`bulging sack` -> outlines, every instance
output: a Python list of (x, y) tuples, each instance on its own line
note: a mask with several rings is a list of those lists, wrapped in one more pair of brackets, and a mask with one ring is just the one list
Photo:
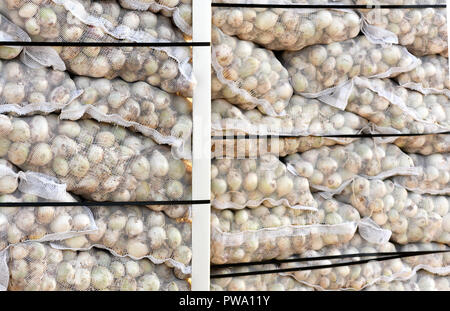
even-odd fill
[(240, 40), (222, 33), (217, 27), (213, 27), (212, 36), (212, 65), (213, 69), (212, 78), (212, 99), (225, 99), (229, 102), (247, 110), (257, 108), (265, 114), (273, 116), (286, 114), (284, 110), (288, 104), (293, 92), (292, 88), (289, 82), (288, 72), (282, 65), (271, 51), (259, 47), (252, 42)]
[[(0, 3), (0, 12), (4, 14), (29, 34), (33, 41), (66, 42), (101, 42), (106, 43), (126, 41), (137, 42), (176, 42), (183, 41), (182, 33), (173, 28), (169, 19), (163, 16), (147, 12), (138, 12), (121, 9), (117, 1), (107, 0), (95, 2), (88, 0), (54, 0), (42, 2), (36, 4), (29, 0), (24, 1), (8, 1)], [(190, 62), (190, 48), (180, 46), (176, 47), (141, 48), (123, 47), (81, 47), (67, 46), (55, 48), (64, 61), (68, 69), (76, 74), (85, 76), (113, 78), (119, 76), (130, 82), (145, 81), (172, 93), (180, 92), (191, 98), (194, 84)]]
[[(87, 207), (79, 206), (74, 207), (48, 206), (43, 205), (38, 207), (0, 207), (0, 251), (8, 248), (12, 245), (27, 241), (57, 241), (94, 232), (97, 228), (92, 213)], [(76, 202), (75, 198), (66, 192), (65, 186), (57, 183), (54, 179), (46, 175), (30, 172), (16, 172), (8, 165), (1, 163), (0, 168), (0, 201), (5, 203), (38, 202)]]
[(19, 60), (5, 60), (0, 62), (0, 113), (12, 113), (18, 115), (25, 115), (37, 112), (48, 113), (59, 110), (69, 104), (79, 96), (82, 92), (66, 72), (43, 67), (37, 68), (30, 67)]
[(132, 129), (154, 139), (159, 144), (168, 144), (174, 147), (175, 154), (184, 158), (190, 158), (190, 147), (192, 131), (192, 103), (185, 98), (168, 93), (150, 85), (145, 82), (128, 83), (120, 79), (109, 80), (105, 79), (94, 79), (86, 77), (76, 77), (74, 81), (78, 89), (84, 92), (79, 98), (63, 108), (60, 115), (60, 119), (77, 120), (87, 115), (99, 121), (117, 125)]
[(174, 1), (160, 0), (119, 0), (120, 5), (126, 9), (137, 10), (149, 10), (155, 13), (159, 13), (159, 12), (165, 16), (170, 16), (175, 25), (188, 36), (192, 36), (192, 0), (178, 0)]
[(304, 96), (314, 98), (333, 93), (336, 87), (342, 85), (355, 77), (380, 78), (394, 77), (403, 72), (407, 72), (412, 70), (420, 64), (419, 60), (407, 51), (404, 47), (397, 45), (384, 45), (372, 43), (366, 36), (359, 36), (355, 38), (337, 43), (333, 43), (326, 45), (318, 45), (310, 46), (298, 52), (287, 52), (283, 53), (283, 62), (289, 73), (291, 83), (295, 93)]
[(392, 232), (391, 241), (396, 243), (403, 244), (421, 242), (425, 243), (436, 242), (450, 244), (450, 226), (449, 199), (444, 196), (435, 196), (423, 195), (407, 191), (405, 188), (389, 180), (371, 180), (361, 177), (356, 177), (336, 198), (338, 201), (350, 204), (357, 209), (362, 217), (369, 217), (378, 225), (382, 228)]
[(408, 72), (402, 73), (395, 78), (400, 85), (420, 92), (424, 94), (443, 94), (450, 98), (450, 89), (449, 66), (448, 58), (441, 56), (432, 55), (428, 56), (424, 56), (420, 58), (420, 65)]
[(439, 135), (433, 134), (435, 135), (426, 135), (407, 137), (409, 136), (398, 137), (394, 142), (397, 146), (401, 148), (404, 152), (409, 153), (414, 153), (428, 156), (437, 153), (450, 153), (450, 134), (443, 134)]
[(409, 279), (405, 280), (401, 280), (390, 282), (381, 282), (365, 288), (366, 291), (450, 291), (450, 284), (447, 276), (436, 275), (431, 273), (424, 270), (418, 271), (414, 276)]
[[(265, 8), (261, 7), (255, 8), (217, 7), (213, 9), (212, 23), (228, 35), (237, 36), (241, 39), (251, 41), (271, 50), (299, 50), (309, 45), (324, 44), (342, 41), (355, 37), (359, 34), (361, 27), (361, 19), (353, 10), (325, 9)], [(282, 5), (309, 2), (313, 1), (271, 0), (270, 4), (278, 4)], [(254, 0), (241, 0), (234, 3), (251, 4), (258, 4), (262, 2)], [(227, 0), (220, 0), (215, 3), (231, 3)]]
[(419, 92), (398, 86), (388, 79), (373, 79), (355, 77), (348, 85), (340, 87), (332, 94), (320, 98), (318, 99), (334, 107), (352, 112), (370, 121), (373, 126), (375, 131), (385, 134), (413, 134), (436, 133), (446, 132), (450, 130), (450, 104), (448, 98), (443, 95), (424, 95)]
[[(372, 38), (383, 42), (399, 44), (406, 47), (413, 55), (420, 56), (434, 54), (448, 53), (447, 13), (446, 8), (437, 8), (426, 7), (409, 9), (403, 8), (392, 8), (388, 9), (382, 8), (360, 9), (357, 11), (361, 12), (364, 20), (362, 31), (368, 36)], [(356, 4), (364, 5), (383, 4), (399, 5), (399, 1), (393, 0), (374, 1), (368, 0), (357, 0)], [(406, 2), (410, 5), (419, 4), (446, 4), (445, 0), (434, 1), (415, 0)]]
[(130, 257), (136, 260), (146, 258), (157, 264), (164, 264), (176, 267), (186, 274), (190, 274), (192, 253), (191, 225), (188, 220), (179, 219), (175, 220), (168, 218), (161, 212), (156, 212), (140, 207), (126, 206), (122, 207), (91, 207), (98, 230), (91, 234), (70, 238), (57, 243), (52, 243), (52, 247), (77, 251), (82, 250), (89, 250), (95, 247), (106, 249), (116, 256), (121, 257)]
[(99, 201), (171, 201), (191, 199), (191, 161), (180, 160), (172, 155), (169, 146), (157, 145), (152, 139), (119, 127), (90, 120), (62, 121), (55, 115), (27, 117), (7, 117), (0, 114), (0, 155), (22, 169), (46, 174), (57, 178), (61, 182), (67, 184), (67, 190), (90, 200)]
[(294, 172), (298, 175), (307, 178), (310, 183), (312, 189), (336, 193), (340, 193), (351, 181), (354, 177), (359, 175), (367, 177), (371, 179), (383, 179), (397, 175), (415, 175), (419, 174), (419, 169), (414, 164), (412, 157), (402, 152), (397, 146), (390, 144), (376, 144), (373, 139), (363, 138), (345, 146), (322, 147), (318, 149), (314, 149), (300, 154), (295, 154), (291, 155), (286, 158), (288, 170)]
[[(247, 276), (239, 276), (211, 279), (211, 283), (210, 290), (213, 291), (313, 291), (314, 289), (298, 282), (293, 278), (289, 276), (284, 276), (277, 273), (273, 273), (271, 274), (263, 274)], [(260, 271), (276, 269), (277, 265), (267, 265), (261, 266), (257, 265), (255, 266), (239, 267), (231, 269), (227, 268), (217, 268), (213, 269), (211, 274), (220, 274), (241, 273), (255, 271)]]
[(220, 209), (242, 209), (246, 207), (257, 207), (263, 204), (270, 207), (280, 205), (305, 209), (315, 209), (316, 203), (310, 192), (309, 184), (306, 178), (297, 176), (287, 170), (286, 166), (275, 156), (271, 155), (267, 155), (257, 159), (217, 159), (212, 162), (211, 177), (211, 198), (213, 207)]
[(414, 163), (414, 166), (420, 170), (418, 170), (419, 174), (412, 176), (397, 176), (394, 180), (408, 190), (411, 191), (422, 194), (445, 195), (450, 195), (450, 154), (446, 153), (444, 154), (434, 154), (427, 156), (423, 156), (415, 154), (411, 154), (410, 156)]
[(178, 273), (173, 269), (165, 265), (154, 265), (150, 260), (144, 259), (138, 261), (127, 258), (115, 257), (106, 251), (95, 249), (79, 252), (57, 250), (46, 244), (33, 242), (16, 245), (10, 249), (7, 264), (1, 266), (0, 275), (9, 274), (10, 278), (5, 287), (10, 291), (98, 291), (102, 290), (121, 291), (149, 291), (190, 290), (189, 286), (185, 280), (177, 279)]
[(351, 112), (343, 111), (325, 104), (317, 100), (294, 95), (286, 109), (286, 116), (280, 117), (267, 116), (255, 109), (246, 111), (238, 108), (224, 100), (216, 100), (212, 102), (212, 125), (213, 135), (238, 135), (242, 134), (257, 135), (288, 135), (311, 136), (338, 135), (347, 135), (358, 134), (367, 126), (367, 122), (362, 118), (356, 115)]

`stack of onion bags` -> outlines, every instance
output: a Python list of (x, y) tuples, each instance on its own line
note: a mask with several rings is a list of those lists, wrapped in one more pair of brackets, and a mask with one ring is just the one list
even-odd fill
[(241, 40), (227, 35), (221, 32), (217, 27), (213, 27), (212, 38), (212, 64), (213, 68), (212, 81), (212, 99), (224, 99), (244, 109), (252, 109), (256, 107), (264, 113), (272, 116), (285, 114), (284, 110), (288, 103), (293, 93), (292, 87), (289, 82), (288, 72), (271, 51), (259, 47), (252, 42)]
[[(12, 245), (26, 241), (37, 240), (42, 241), (59, 240), (94, 232), (97, 228), (91, 212), (87, 207), (80, 206), (76, 207), (50, 206), (43, 205), (38, 207), (2, 207), (0, 210), (0, 252)], [(5, 203), (13, 202), (18, 203), (22, 202), (26, 203), (37, 202), (75, 202), (74, 198), (66, 192), (64, 186), (55, 182), (52, 178), (44, 175), (40, 175), (30, 172), (24, 173), (22, 172), (16, 173), (10, 164), (6, 163), (0, 163), (0, 202)]]
[[(367, 35), (386, 42), (394, 42), (406, 47), (413, 55), (420, 56), (434, 54), (439, 54), (446, 55), (448, 52), (448, 46), (447, 13), (446, 8), (429, 8), (414, 8), (410, 9), (402, 8), (392, 8), (388, 9), (382, 8), (359, 9), (363, 16), (364, 21), (363, 32)], [(354, 4), (363, 5), (411, 5), (418, 4), (422, 5), (431, 4), (445, 4), (446, 0), (410, 0), (406, 1), (402, 0), (356, 0)]]
[[(184, 40), (181, 32), (173, 27), (169, 19), (163, 16), (149, 12), (132, 11), (121, 8), (116, 1), (106, 0), (95, 2), (88, 0), (68, 0), (34, 1), (5, 1), (0, 4), (0, 12), (28, 33), (33, 41), (66, 42), (102, 42), (106, 43), (123, 41), (140, 42), (180, 42)], [(143, 47), (83, 47), (65, 46), (55, 48), (69, 70), (75, 74), (99, 78), (104, 77), (109, 79), (119, 76), (128, 82), (145, 81), (151, 84), (171, 93), (179, 92), (185, 96), (191, 97), (194, 84), (190, 62), (190, 50), (186, 47), (155, 48)]]
[(192, 256), (191, 243), (191, 226), (189, 222), (184, 223), (178, 220), (167, 218), (164, 213), (152, 211), (141, 207), (124, 206), (126, 207), (96, 207), (92, 208), (95, 222), (99, 230), (91, 234), (74, 237), (51, 245), (60, 249), (81, 250), (88, 250), (94, 247), (107, 249), (116, 256), (127, 256), (137, 260), (146, 258), (157, 264), (165, 263), (180, 270), (186, 274), (190, 273), (190, 264)]
[(127, 258), (115, 257), (106, 251), (95, 249), (88, 251), (74, 252), (55, 249), (47, 244), (34, 242), (19, 244), (11, 247), (8, 253), (0, 254), (2, 258), (0, 269), (1, 275), (10, 275), (9, 285), (6, 279), (0, 285), (12, 291), (99, 291), (107, 290), (116, 291), (166, 291), (189, 290), (189, 285), (183, 280), (179, 279), (176, 271), (164, 265), (154, 265), (149, 259), (143, 259), (138, 261)]
[[(361, 20), (357, 13), (351, 10), (327, 9), (321, 9), (265, 8), (218, 7), (213, 9), (212, 23), (226, 34), (236, 36), (243, 40), (248, 40), (272, 50), (286, 50), (293, 51), (302, 49), (307, 46), (317, 44), (327, 44), (346, 40), (357, 36), (360, 32)], [(278, 0), (271, 0), (269, 4), (279, 4), (308, 3), (312, 2), (317, 5), (316, 1)], [(246, 4), (262, 3), (255, 0), (235, 1), (236, 2)], [(229, 3), (234, 1), (220, 0), (215, 3)]]

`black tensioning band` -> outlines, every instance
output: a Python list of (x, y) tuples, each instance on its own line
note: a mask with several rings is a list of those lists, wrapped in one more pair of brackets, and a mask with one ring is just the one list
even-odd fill
[(279, 138), (294, 138), (309, 137), (340, 138), (361, 138), (384, 137), (411, 137), (433, 135), (449, 135), (450, 132), (442, 132), (440, 133), (431, 133), (413, 134), (407, 133), (409, 134), (367, 134), (363, 133), (359, 134), (337, 135), (321, 135), (323, 136), (310, 135), (306, 136), (302, 135), (278, 135), (274, 134), (260, 135), (236, 135), (212, 136), (212, 140), (225, 140), (232, 139), (236, 140), (241, 139), (256, 139)]
[(359, 265), (364, 264), (375, 261), (384, 261), (403, 258), (408, 257), (412, 257), (430, 254), (425, 252), (421, 255), (420, 252), (415, 252), (414, 254), (387, 256), (377, 258), (367, 259), (356, 261), (345, 262), (325, 265), (311, 266), (300, 267), (281, 269), (276, 269), (257, 271), (242, 272), (225, 274), (215, 274), (210, 276), (211, 279), (221, 278), (236, 277), (267, 274), (281, 273), (301, 271), (315, 270), (340, 267), (347, 266)]
[(63, 46), (86, 47), (165, 47), (190, 46), (194, 47), (207, 46), (205, 47), (211, 46), (211, 42), (148, 42), (144, 43), (136, 42), (34, 42), (12, 41), (0, 41), (0, 45), (7, 46)]
[(224, 268), (228, 268), (248, 266), (264, 265), (275, 264), (291, 263), (296, 262), (305, 262), (325, 260), (342, 259), (348, 258), (363, 257), (382, 257), (400, 255), (409, 255), (407, 254), (416, 255), (426, 255), (431, 254), (446, 253), (450, 252), (450, 250), (424, 251), (395, 252), (371, 253), (358, 253), (352, 254), (332, 255), (328, 256), (308, 257), (299, 257), (287, 259), (280, 260), (276, 260), (276, 259), (257, 262), (236, 263), (214, 265), (214, 264), (210, 266), (215, 269)]
[(142, 206), (171, 205), (206, 205), (212, 202), (209, 200), (182, 200), (180, 201), (149, 201), (133, 202), (129, 201), (117, 202), (95, 202), (91, 201), (73, 202), (9, 202), (11, 203), (5, 202), (0, 203), (0, 208), (5, 207), (28, 207), (51, 206), (120, 206), (127, 205)]
[(396, 9), (439, 8), (447, 8), (446, 4), (425, 4), (403, 5), (360, 5), (338, 4), (316, 4), (318, 5), (310, 4), (267, 4), (245, 3), (216, 3), (212, 2), (212, 7), (231, 7), (254, 8), (266, 8), (305, 9), (367, 9)]

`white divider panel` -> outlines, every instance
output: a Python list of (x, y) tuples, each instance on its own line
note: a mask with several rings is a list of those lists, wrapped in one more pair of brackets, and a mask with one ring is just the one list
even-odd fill
[[(194, 91), (193, 104), (193, 153), (192, 190), (193, 200), (210, 200), (211, 145), (211, 48), (206, 46), (204, 47), (193, 47), (193, 65), (194, 75), (197, 81), (197, 85)], [(197, 291), (209, 291), (210, 273), (210, 205), (194, 205), (193, 210), (192, 245), (193, 249), (192, 268), (192, 290)], [(193, 0), (193, 42), (211, 42), (211, 0)]]

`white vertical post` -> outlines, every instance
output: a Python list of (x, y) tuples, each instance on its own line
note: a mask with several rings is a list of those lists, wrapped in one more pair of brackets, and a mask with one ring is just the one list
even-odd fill
[[(210, 200), (211, 141), (211, 48), (207, 46), (203, 47), (193, 47), (193, 72), (197, 82), (193, 98), (193, 158), (192, 181), (192, 190), (193, 200)], [(210, 265), (210, 205), (193, 205), (193, 212), (192, 243), (193, 250), (192, 267), (192, 290), (197, 291), (209, 291)], [(193, 0), (193, 42), (211, 42), (211, 0)]]

